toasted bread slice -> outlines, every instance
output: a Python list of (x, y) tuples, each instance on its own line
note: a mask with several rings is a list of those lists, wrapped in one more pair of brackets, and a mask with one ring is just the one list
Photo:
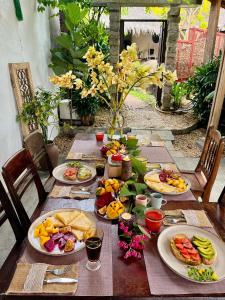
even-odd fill
[(46, 220), (50, 220), (48, 221), (52, 222), (53, 226), (56, 227), (64, 227), (65, 226), (63, 222), (62, 222), (54, 216), (51, 216), (46, 219)]
[(79, 239), (79, 241), (83, 240), (84, 236), (84, 232), (76, 229), (72, 229), (72, 233), (74, 234), (78, 241)]
[[(179, 234), (175, 236), (170, 240), (170, 244), (171, 250), (175, 257), (179, 260), (186, 264), (191, 265), (197, 266), (195, 265), (200, 265), (202, 261), (199, 255), (199, 260), (194, 260), (190, 257), (191, 258), (185, 258), (177, 247), (175, 241), (177, 239), (186, 239), (190, 241), (191, 244), (191, 242), (186, 235), (182, 234)], [(195, 250), (197, 251), (196, 248)]]
[(84, 231), (88, 231), (90, 228), (92, 224), (92, 223), (89, 219), (84, 213), (80, 213), (76, 218), (71, 221), (69, 225), (74, 229), (76, 229), (80, 230), (84, 232)]
[(71, 168), (68, 168), (65, 170), (63, 175), (65, 179), (73, 181), (74, 180), (76, 180), (78, 171), (78, 168), (74, 168), (70, 167)]
[(153, 173), (155, 174), (149, 174), (145, 176), (146, 180), (147, 180), (151, 182), (160, 183), (161, 181), (159, 177), (159, 174), (157, 173)]
[(81, 214), (82, 213), (78, 210), (72, 210), (74, 211), (70, 211), (66, 212), (68, 211), (57, 213), (56, 212), (55, 217), (62, 222), (63, 222), (64, 225), (69, 225), (70, 222)]
[(78, 180), (82, 181), (85, 180), (89, 180), (87, 179), (91, 178), (92, 174), (91, 170), (85, 167), (81, 167), (78, 172), (77, 176)]

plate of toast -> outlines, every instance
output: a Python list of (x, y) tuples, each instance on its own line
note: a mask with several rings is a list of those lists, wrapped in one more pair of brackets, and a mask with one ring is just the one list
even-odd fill
[(62, 164), (53, 169), (53, 174), (54, 178), (59, 181), (63, 183), (70, 184), (78, 184), (85, 183), (93, 179), (96, 175), (96, 169), (89, 165), (85, 164), (82, 164), (81, 162), (74, 161), (76, 162), (70, 162)]
[(224, 257), (225, 249), (225, 244), (218, 236), (211, 232), (205, 230), (201, 228), (189, 225), (180, 225), (178, 226), (172, 226), (162, 231), (158, 238), (157, 245), (160, 256), (164, 263), (174, 272), (187, 280), (199, 283), (214, 283), (225, 279), (225, 261)]
[(42, 253), (47, 255), (54, 256), (59, 256), (71, 254), (75, 252), (79, 251), (85, 247), (84, 241), (94, 235), (96, 231), (96, 224), (94, 216), (88, 212), (76, 209), (58, 209), (47, 213), (42, 215), (33, 222), (29, 229), (28, 234), (28, 238), (29, 242), (33, 248)]

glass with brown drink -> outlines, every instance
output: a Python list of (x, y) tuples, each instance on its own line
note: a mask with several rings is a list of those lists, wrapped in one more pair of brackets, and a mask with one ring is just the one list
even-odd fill
[(86, 244), (86, 248), (88, 259), (88, 261), (86, 265), (86, 268), (91, 271), (95, 271), (99, 269), (101, 267), (100, 256), (103, 239), (103, 235), (104, 235), (103, 231), (101, 229), (97, 228), (94, 236), (87, 239), (85, 243)]

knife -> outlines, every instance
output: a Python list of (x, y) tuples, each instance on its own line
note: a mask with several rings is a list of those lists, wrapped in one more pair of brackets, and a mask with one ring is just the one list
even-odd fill
[(75, 194), (88, 195), (92, 194), (91, 193), (87, 191), (71, 190), (70, 193)]
[(51, 279), (47, 279), (43, 281), (44, 283), (44, 284), (59, 283), (77, 283), (78, 281), (78, 279), (66, 278), (53, 278)]

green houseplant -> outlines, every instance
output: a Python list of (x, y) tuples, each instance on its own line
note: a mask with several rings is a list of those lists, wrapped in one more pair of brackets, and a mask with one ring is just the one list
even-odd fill
[(212, 104), (213, 96), (212, 98), (212, 93), (215, 89), (218, 71), (219, 69), (221, 58), (217, 57), (208, 62), (200, 67), (196, 68), (196, 70), (193, 76), (188, 79), (187, 84), (187, 89), (189, 96), (193, 102), (194, 106), (194, 112), (203, 126), (207, 126), (208, 120), (209, 120), (210, 112)]
[(186, 83), (182, 82), (174, 82), (172, 86), (171, 92), (172, 100), (173, 109), (176, 110), (180, 108), (181, 107), (182, 99), (187, 93)]
[(25, 123), (26, 124), (32, 123), (36, 123), (42, 132), (44, 141), (46, 145), (46, 149), (48, 153), (53, 166), (57, 165), (58, 159), (58, 152), (57, 148), (52, 141), (47, 138), (52, 134), (48, 131), (50, 125), (56, 125), (56, 120), (55, 111), (58, 106), (59, 102), (61, 98), (61, 94), (57, 92), (58, 93), (53, 93), (49, 91), (42, 89), (38, 89), (35, 93), (34, 98), (29, 101), (24, 103), (22, 109), (21, 113), (17, 116), (17, 120)]
[[(70, 71), (88, 84), (90, 80), (87, 66), (83, 57), (90, 45), (95, 45), (96, 48), (104, 52), (107, 57), (109, 52), (108, 39), (108, 35), (103, 25), (99, 21), (102, 12), (102, 8), (87, 8), (87, 5), (82, 6), (81, 4), (69, 1), (66, 4), (64, 0), (64, 5), (59, 7), (60, 11), (63, 15), (66, 32), (62, 32), (55, 40), (57, 46), (51, 50), (51, 62), (50, 66), (56, 75), (66, 73), (67, 75)], [(72, 99), (70, 106), (70, 125), (72, 128), (72, 110), (75, 108), (83, 124), (86, 125), (93, 123), (94, 117), (97, 111), (99, 102), (97, 97), (89, 97), (89, 102), (83, 100), (73, 87), (67, 87), (57, 84), (62, 89), (66, 89), (67, 94), (67, 98)]]

